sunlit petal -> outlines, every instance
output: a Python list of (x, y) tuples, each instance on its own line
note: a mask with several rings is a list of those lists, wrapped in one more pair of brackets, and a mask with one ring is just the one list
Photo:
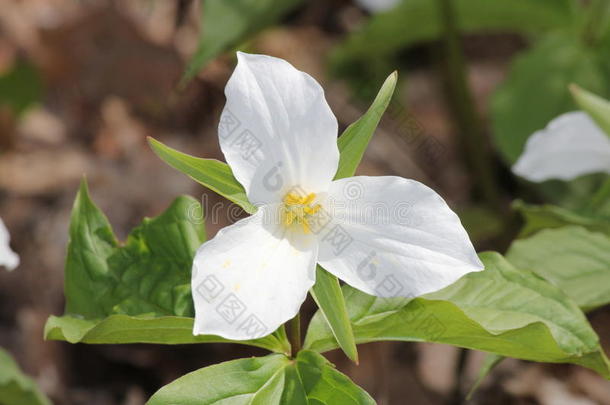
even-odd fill
[(321, 234), (319, 262), (326, 269), (352, 286), (370, 294), (383, 297), (398, 296), (417, 296), (443, 288), (469, 272), (482, 270), (483, 266), (457, 216), (437, 193), (419, 182), (398, 177), (371, 177), (359, 176), (332, 182), (327, 205), (333, 220)]
[(244, 186), (251, 202), (256, 205), (278, 202), (291, 188), (298, 187), (313, 193), (326, 191), (337, 170), (339, 155), (336, 143), (338, 131), (337, 121), (325, 99), (323, 89), (311, 76), (296, 69), (285, 60), (263, 55), (254, 55), (238, 52), (238, 64), (225, 89), (227, 100), (219, 128), (220, 146), (238, 181)]
[(196, 312), (194, 334), (212, 334), (235, 340), (244, 340), (257, 338), (270, 334), (282, 324), (296, 315), (315, 279), (317, 248), (316, 238), (290, 234), (279, 222), (276, 206), (266, 206), (259, 209), (256, 214), (222, 230), (211, 240), (203, 244), (197, 252), (193, 266), (192, 289)]

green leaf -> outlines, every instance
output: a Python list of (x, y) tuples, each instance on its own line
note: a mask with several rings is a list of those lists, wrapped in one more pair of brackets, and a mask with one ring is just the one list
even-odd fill
[[(191, 197), (180, 197), (161, 215), (152, 219), (147, 218), (130, 233), (125, 244), (119, 244), (105, 216), (90, 199), (86, 184), (83, 180), (72, 213), (65, 279), (66, 317), (50, 317), (45, 328), (45, 338), (87, 343), (164, 343), (168, 344), (228, 341), (215, 336), (191, 336), (194, 312), (190, 285), (192, 261), (196, 251), (206, 238), (202, 218), (201, 205)], [(290, 350), (284, 331), (281, 327), (271, 336), (251, 341), (238, 342), (284, 353)]]
[(169, 165), (177, 170), (186, 174), (197, 182), (223, 196), (229, 200), (237, 204), (250, 214), (256, 212), (256, 208), (249, 201), (243, 187), (235, 178), (230, 168), (227, 164), (214, 159), (207, 159), (194, 157), (190, 155), (182, 153), (173, 149), (150, 137), (149, 136), (148, 140), (151, 147), (158, 156)]
[(386, 79), (373, 102), (365, 114), (349, 126), (345, 130), (338, 140), (338, 145), (340, 152), (340, 157), (339, 166), (334, 179), (339, 179), (353, 176), (376, 129), (382, 116), (387, 108), (394, 92), (397, 81), (397, 73), (395, 72), (390, 75)]
[[(101, 344), (122, 344), (137, 343), (160, 344), (183, 344), (223, 342), (228, 343), (234, 342), (217, 336), (209, 335), (193, 335), (193, 327), (194, 319), (187, 317), (167, 316), (159, 317), (143, 316), (111, 315), (101, 320), (90, 320), (68, 316), (57, 317), (51, 316), (45, 326), (44, 337), (48, 340), (60, 340), (72, 343)], [(287, 353), (291, 350), (283, 340), (274, 333), (263, 338), (247, 341), (248, 345), (254, 346), (281, 353)]]
[(328, 323), (339, 345), (348, 357), (357, 364), (358, 362), (358, 355), (355, 340), (342, 291), (338, 279), (319, 266), (317, 266), (316, 275), (316, 283), (310, 292)]
[(610, 303), (610, 238), (602, 234), (591, 232), (581, 227), (569, 226), (561, 228), (543, 230), (531, 237), (514, 241), (505, 257), (518, 268), (531, 270), (563, 290), (568, 295), (585, 311)]
[(491, 109), (494, 141), (504, 158), (510, 163), (514, 163), (521, 154), (526, 141), (531, 134), (546, 127), (549, 122), (561, 114), (575, 109), (574, 103), (567, 88), (570, 83), (575, 83), (604, 95), (610, 94), (610, 85), (605, 71), (602, 66), (600, 53), (594, 48), (586, 47), (579, 39), (569, 35), (554, 35), (548, 37), (533, 48), (520, 55), (513, 64), (507, 80), (498, 88), (492, 98)]
[(270, 355), (265, 357), (234, 360), (204, 368), (183, 376), (159, 390), (147, 403), (147, 405), (209, 405), (214, 404), (249, 405), (306, 405), (310, 404), (323, 405), (365, 405), (374, 404), (372, 398), (342, 374), (335, 370), (333, 366), (319, 354), (308, 351), (301, 351), (293, 361), (282, 355)]
[(610, 235), (610, 219), (603, 216), (585, 212), (578, 212), (552, 205), (532, 205), (524, 203), (521, 201), (515, 201), (512, 207), (520, 212), (524, 219), (525, 223), (520, 233), (520, 237), (524, 237), (529, 236), (543, 229), (552, 228), (557, 228), (569, 225), (576, 225), (581, 226), (591, 231), (600, 232)]
[[(599, 339), (588, 323), (586, 317), (564, 292), (527, 270), (516, 269), (499, 254), (490, 252), (479, 255), (487, 270), (468, 274), (450, 286), (436, 293), (413, 299), (386, 299), (370, 296), (348, 286), (343, 287), (357, 343), (388, 340), (438, 342), (523, 359), (541, 362), (574, 363), (593, 369), (605, 377), (610, 378), (609, 362), (599, 344)], [(321, 313), (317, 313), (310, 324), (304, 348), (322, 352), (338, 347), (336, 341), (323, 319)]]
[(205, 241), (205, 231), (200, 219), (201, 206), (195, 199), (185, 196), (177, 198), (164, 213), (153, 219), (146, 219), (131, 232), (123, 246), (119, 245), (105, 216), (90, 199), (86, 184), (83, 180), (72, 211), (65, 279), (66, 313), (93, 319), (115, 314), (139, 315), (144, 314), (189, 316), (194, 314), (190, 288), (191, 268), (195, 250)]
[(608, 136), (610, 136), (610, 101), (596, 95), (576, 85), (571, 85), (570, 89), (577, 104), (586, 112), (590, 115)]
[(0, 348), (0, 405), (51, 405), (51, 401), (38, 389), (34, 381), (30, 378), (22, 373), (17, 364), (9, 354), (9, 353)]
[(300, 4), (303, 0), (206, 0), (201, 7), (201, 30), (198, 47), (184, 74), (182, 84), (193, 78), (207, 63), (223, 52), (237, 45), (245, 38), (280, 19), (284, 15)]
[[(337, 48), (332, 56), (333, 70), (344, 72), (352, 72), (356, 69), (362, 69), (368, 72), (379, 67), (380, 61), (391, 60), (403, 50), (418, 43), (438, 40), (443, 32), (437, 1), (423, 0), (410, 0), (402, 2), (392, 10), (372, 16), (366, 25)], [(573, 9), (571, 0), (454, 0), (453, 4), (461, 32), (468, 33), (513, 32), (535, 34), (556, 29), (564, 29), (573, 23)]]

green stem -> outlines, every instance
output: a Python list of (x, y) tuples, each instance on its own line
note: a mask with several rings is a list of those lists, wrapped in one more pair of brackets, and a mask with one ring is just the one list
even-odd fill
[(460, 348), (458, 357), (455, 368), (455, 383), (452, 396), (450, 398), (448, 403), (451, 405), (461, 405), (464, 401), (464, 396), (462, 391), (462, 387), (464, 382), (464, 374), (470, 351), (464, 348)]
[(300, 316), (299, 312), (293, 319), (289, 321), (288, 325), (288, 329), (289, 339), (291, 346), (291, 352), (293, 357), (296, 356), (301, 349), (302, 348), (301, 333)]
[(589, 45), (595, 45), (604, 31), (610, 17), (610, 0), (592, 0), (590, 5), (588, 8), (588, 16), (585, 24), (583, 38), (585, 43)]
[(493, 207), (500, 207), (500, 194), (495, 180), (493, 162), (487, 147), (487, 141), (477, 113), (473, 97), (469, 87), (466, 71), (466, 65), (461, 44), (461, 38), (456, 18), (452, 0), (437, 0), (444, 32), (443, 38), (444, 50), (443, 58), (445, 78), (448, 101), (456, 122), (465, 161), (472, 177), (476, 182), (476, 189), (482, 198)]
[(589, 212), (594, 212), (603, 206), (606, 202), (610, 201), (610, 176), (609, 176), (600, 187), (594, 194), (588, 204), (586, 205), (585, 210)]

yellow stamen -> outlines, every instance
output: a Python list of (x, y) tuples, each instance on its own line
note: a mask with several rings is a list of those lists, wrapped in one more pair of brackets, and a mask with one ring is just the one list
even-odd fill
[(284, 204), (283, 211), (283, 221), (286, 226), (290, 226), (296, 223), (300, 225), (304, 233), (308, 234), (312, 232), (311, 227), (312, 216), (319, 212), (322, 207), (318, 204), (312, 205), (316, 197), (316, 193), (310, 193), (305, 196), (302, 196), (296, 193), (290, 192), (284, 196), (283, 200)]

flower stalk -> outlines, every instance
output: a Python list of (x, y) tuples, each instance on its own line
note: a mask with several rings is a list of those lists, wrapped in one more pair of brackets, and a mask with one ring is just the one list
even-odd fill
[(296, 356), (302, 347), (301, 332), (300, 311), (295, 317), (288, 322), (288, 334), (289, 340), (291, 347), (291, 351), (292, 357)]
[(462, 152), (468, 169), (475, 182), (475, 186), (480, 197), (492, 207), (499, 207), (500, 195), (494, 176), (494, 169), (492, 160), (487, 148), (487, 144), (481, 124), (476, 111), (473, 96), (470, 90), (466, 73), (466, 66), (464, 58), (459, 30), (454, 9), (453, 0), (438, 0), (441, 21), (443, 28), (443, 53), (442, 58), (444, 62), (443, 69), (448, 102), (457, 125)]

